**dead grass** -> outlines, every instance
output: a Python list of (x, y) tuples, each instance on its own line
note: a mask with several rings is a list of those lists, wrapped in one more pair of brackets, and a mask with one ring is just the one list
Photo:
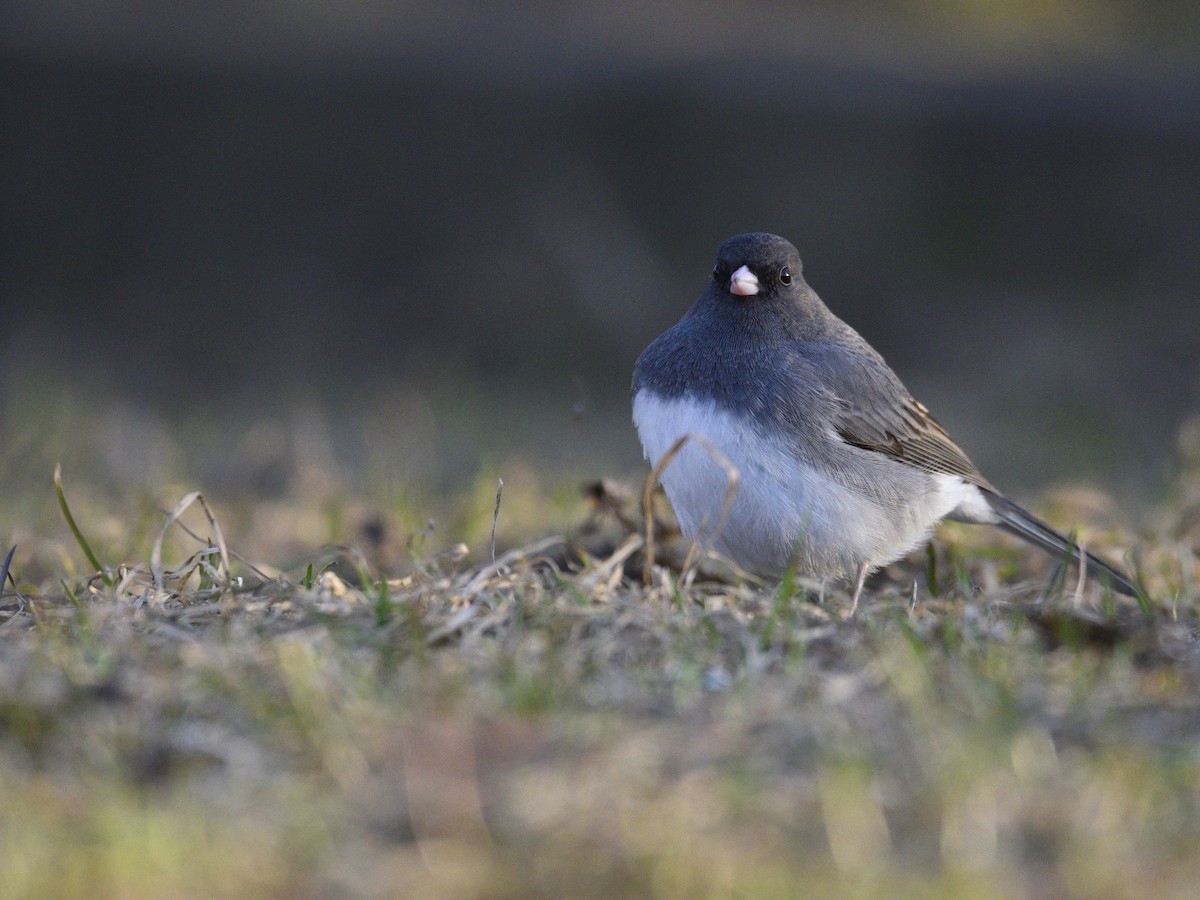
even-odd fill
[[(569, 542), (549, 537), (480, 562), (438, 533), (400, 535), (384, 514), (381, 541), (302, 547), (311, 510), (296, 500), (263, 501), (280, 536), (275, 559), (240, 552), (263, 509), (225, 521), (220, 500), (132, 508), (67, 479), (65, 496), (112, 584), (90, 569), (63, 522), (17, 528), (11, 583), (0, 594), (0, 837), (6, 896), (649, 896), (1188, 897), (1200, 881), (1200, 671), (1197, 548), (1200, 544), (1200, 437), (1185, 436), (1176, 490), (1135, 541), (1090, 495), (1055, 494), (1065, 519), (1085, 522), (1089, 547), (1117, 558), (1136, 545), (1153, 601), (1149, 609), (1053, 574), (1053, 563), (981, 530), (945, 528), (931, 564), (917, 559), (872, 581), (855, 618), (844, 586), (791, 582), (779, 587), (711, 581), (703, 568), (690, 585), (660, 566), (643, 586), (636, 490), (592, 488), (593, 514)], [(497, 481), (489, 471), (478, 478), (473, 546), (485, 556)], [(506, 473), (503, 501), (528, 513), (545, 499)], [(658, 559), (678, 563), (688, 551), (658, 522)]]

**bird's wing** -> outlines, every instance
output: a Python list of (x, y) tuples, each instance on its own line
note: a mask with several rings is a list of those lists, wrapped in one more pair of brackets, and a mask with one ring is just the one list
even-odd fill
[(845, 408), (837, 424), (837, 432), (848, 444), (887, 455), (896, 460), (933, 474), (953, 474), (988, 490), (994, 490), (923, 404), (910, 396), (905, 396), (896, 405), (881, 409)]
[(827, 386), (838, 398), (834, 414), (834, 428), (847, 444), (878, 453), (932, 474), (952, 474), (990, 491), (995, 491), (924, 405), (912, 396), (878, 354), (862, 342), (860, 352), (848, 354), (841, 352), (826, 354), (822, 370)]
[[(1087, 558), (1087, 571), (1107, 579), (1114, 590), (1137, 597), (1139, 589), (1124, 573), (1100, 558), (1079, 548), (1075, 541), (1064, 536), (1017, 505), (1006, 499), (984, 478), (923, 404), (915, 400), (880, 356), (854, 334), (835, 347), (806, 345), (802, 354), (812, 365), (806, 370), (809, 378), (818, 379), (831, 402), (830, 410), (837, 433), (851, 446), (878, 453), (931, 474), (953, 474), (983, 489), (983, 499), (997, 518), (990, 523), (1079, 566), (1081, 556)], [(963, 521), (987, 521), (971, 517)]]

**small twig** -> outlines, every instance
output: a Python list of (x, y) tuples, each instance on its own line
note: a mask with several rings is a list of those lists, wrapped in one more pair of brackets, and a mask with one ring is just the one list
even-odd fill
[[(643, 490), (643, 506), (646, 541), (645, 563), (643, 570), (643, 581), (646, 586), (651, 585), (651, 574), (655, 557), (655, 547), (652, 498), (653, 489), (667, 466), (689, 440), (699, 443), (726, 473), (727, 485), (724, 503), (716, 525), (705, 537), (710, 545), (722, 531), (730, 514), (740, 479), (740, 473), (730, 460), (706, 437), (697, 433), (686, 433), (678, 438), (660, 459), (647, 478)], [(698, 533), (693, 544), (698, 544), (703, 534)], [(690, 564), (692, 554), (690, 550), (687, 558)]]
[(498, 485), (491, 531), (490, 544), (491, 557), (493, 564), (496, 559), (496, 537), (498, 520), (501, 504), (502, 495), (504, 483), (502, 478), (498, 478)]

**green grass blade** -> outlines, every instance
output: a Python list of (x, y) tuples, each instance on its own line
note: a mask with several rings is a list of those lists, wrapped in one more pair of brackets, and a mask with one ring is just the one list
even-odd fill
[(1153, 619), (1154, 611), (1153, 603), (1145, 586), (1140, 554), (1135, 549), (1131, 554), (1133, 566), (1133, 583), (1135, 590), (1135, 600), (1143, 615)]
[(78, 595), (72, 588), (65, 579), (60, 579), (60, 584), (64, 591), (66, 597), (77, 610), (81, 609), (82, 604)]
[(376, 624), (380, 626), (386, 625), (391, 619), (394, 607), (390, 597), (386, 578), (381, 576), (378, 584), (374, 607)]
[(54, 476), (54, 483), (60, 508), (70, 529), (86, 557), (108, 587), (112, 587), (114, 583), (107, 571), (101, 564), (82, 533), (69, 509), (63, 489), (61, 473), (61, 464), (56, 464)]

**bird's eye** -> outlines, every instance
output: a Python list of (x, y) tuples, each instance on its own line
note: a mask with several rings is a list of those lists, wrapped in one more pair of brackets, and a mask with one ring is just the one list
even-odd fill
[(714, 266), (712, 271), (713, 281), (721, 281), (721, 266), (718, 264)]
[(788, 267), (782, 267), (778, 274), (779, 281), (784, 285), (788, 285), (792, 283), (792, 277)]

